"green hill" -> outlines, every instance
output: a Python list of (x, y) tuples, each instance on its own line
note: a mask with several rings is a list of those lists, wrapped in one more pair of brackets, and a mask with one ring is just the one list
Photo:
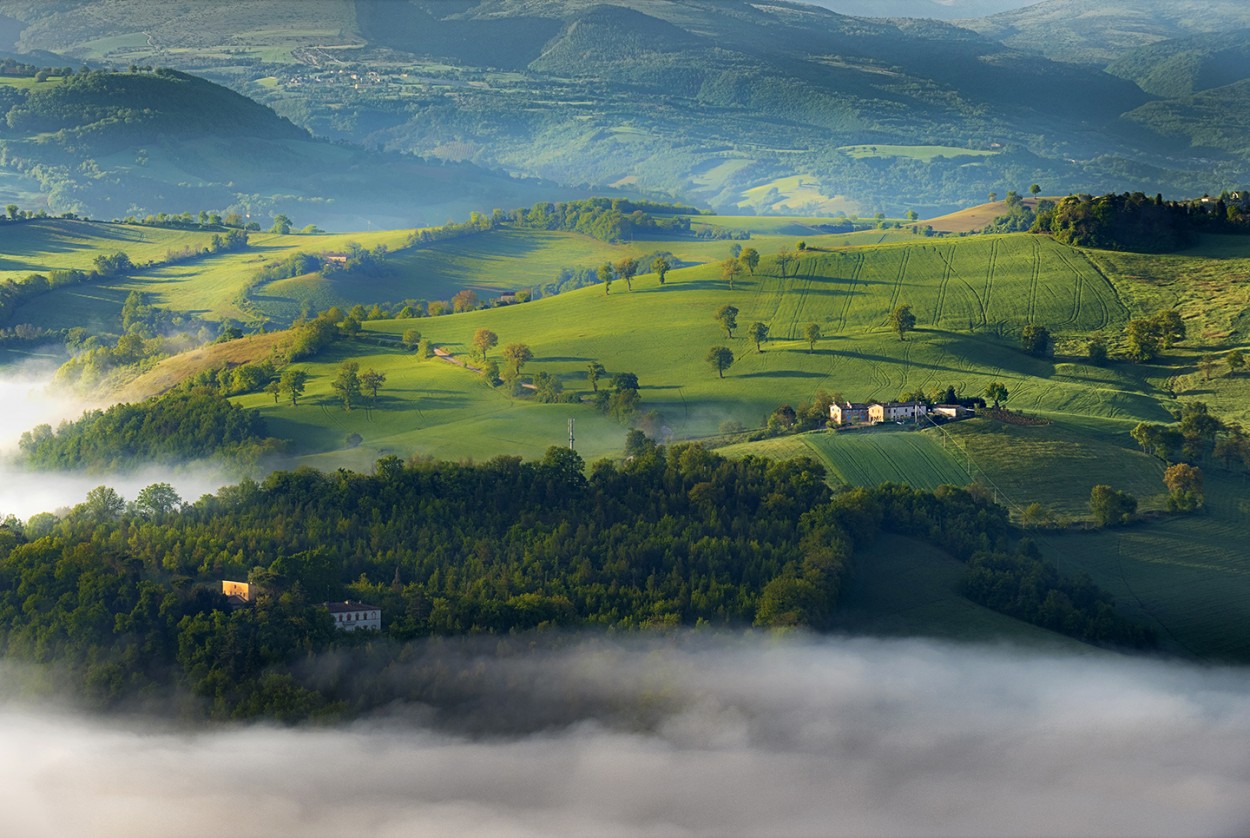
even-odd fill
[[(253, 215), (267, 226), (271, 215), (282, 212), (305, 223), (334, 227), (436, 223), (493, 206), (527, 204), (541, 196), (536, 185), (485, 172), (470, 164), (431, 163), (409, 155), (387, 154), (311, 138), (305, 131), (251, 99), (200, 78), (160, 68), (153, 72), (78, 72), (19, 87), (0, 85), (0, 107), (5, 113), (0, 162), (8, 176), (0, 179), (0, 200), (18, 202), (22, 209), (113, 218), (161, 212), (216, 210)], [(548, 184), (541, 197), (560, 194)], [(34, 191), (42, 192), (36, 204), (29, 203)]]

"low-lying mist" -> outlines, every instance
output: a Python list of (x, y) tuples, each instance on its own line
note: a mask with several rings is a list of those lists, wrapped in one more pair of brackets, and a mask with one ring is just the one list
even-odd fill
[(11, 514), (24, 519), (41, 512), (52, 512), (82, 502), (90, 490), (102, 484), (110, 486), (126, 499), (133, 500), (142, 488), (156, 482), (170, 483), (183, 499), (190, 501), (234, 481), (219, 468), (189, 466), (176, 469), (154, 466), (113, 474), (33, 471), (16, 462), (21, 435), (40, 424), (49, 424), (55, 428), (61, 421), (78, 419), (85, 410), (108, 406), (74, 396), (51, 385), (55, 368), (44, 365), (31, 365), (20, 369), (7, 368), (0, 380), (0, 443), (0, 517)]
[[(385, 714), (341, 728), (242, 726), (182, 730), (139, 719), (101, 721), (7, 703), (0, 712), (0, 796), (8, 834), (28, 836), (409, 835), (1135, 835), (1250, 835), (1250, 672), (1126, 658), (1098, 652), (1079, 658), (919, 641), (710, 636), (687, 633), (654, 638), (566, 637), (557, 641), (434, 641), (412, 645), (408, 662), (362, 678), (358, 688), (370, 690), (374, 680), (439, 677), (457, 684), (461, 699), (439, 708), (398, 701)], [(509, 723), (541, 706), (541, 724)], [(344, 663), (326, 660), (327, 678), (343, 675)]]

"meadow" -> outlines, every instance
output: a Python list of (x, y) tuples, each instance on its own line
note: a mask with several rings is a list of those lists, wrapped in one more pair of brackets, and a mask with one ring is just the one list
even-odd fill
[[(438, 317), (369, 321), (362, 332), (299, 364), (311, 377), (298, 407), (259, 392), (237, 400), (264, 413), (271, 433), (289, 440), (296, 463), (365, 469), (386, 454), (472, 460), (501, 455), (540, 456), (548, 446), (567, 444), (568, 420), (575, 420), (576, 448), (587, 461), (621, 454), (627, 428), (589, 404), (588, 363), (639, 376), (642, 412), (661, 441), (708, 438), (727, 421), (756, 429), (782, 403), (798, 407), (822, 389), (859, 402), (948, 387), (978, 395), (994, 380), (1009, 387), (1008, 407), (1050, 423), (1027, 428), (979, 419), (920, 430), (897, 428), (775, 437), (722, 449), (731, 456), (815, 457), (835, 484), (870, 485), (889, 480), (923, 488), (977, 482), (1019, 517), (1035, 501), (1058, 523), (1085, 521), (1090, 486), (1103, 481), (1135, 494), (1147, 514), (1163, 511), (1162, 464), (1140, 452), (1127, 434), (1137, 421), (1168, 422), (1177, 397), (1201, 399), (1241, 417), (1250, 377), (1200, 376), (1196, 358), (1240, 344), (1244, 334), (1246, 241), (1212, 236), (1191, 251), (1161, 258), (1083, 251), (1030, 235), (924, 238), (900, 231), (822, 232), (823, 219), (700, 217), (698, 222), (749, 230), (764, 258), (730, 288), (719, 269), (733, 242), (691, 239), (608, 244), (576, 235), (505, 229), (403, 252), (376, 278), (302, 276), (254, 289), (253, 307), (440, 297), (467, 286), (484, 295), (541, 282), (560, 269), (668, 249), (681, 262), (662, 287), (654, 275), (580, 289), (532, 302)], [(1249, 536), (1244, 478), (1210, 469), (1207, 511), (1100, 532), (1042, 532), (1037, 538), (1065, 570), (1088, 573), (1159, 630), (1168, 650), (1250, 660), (1250, 637), (1226, 627), (1244, 624), (1250, 577), (1240, 549)], [(233, 307), (262, 263), (294, 251), (335, 252), (348, 244), (400, 246), (408, 230), (332, 235), (253, 235), (249, 251), (142, 270), (131, 278), (54, 291), (21, 309), (15, 322), (106, 323), (131, 289), (147, 290), (158, 303), (216, 318), (250, 315)], [(950, 636), (980, 635), (1004, 619), (960, 598), (954, 560), (914, 550), (903, 558), (876, 558), (847, 594), (848, 620), (877, 613), (874, 631), (929, 629)], [(167, 230), (52, 220), (0, 228), (37, 233), (4, 249), (12, 272), (89, 265), (96, 252), (125, 249), (136, 259), (155, 259), (202, 236)], [(483, 327), (499, 335), (489, 358), (502, 364), (505, 345), (525, 342), (535, 355), (522, 373), (549, 372), (581, 400), (538, 405), (529, 391), (487, 386), (478, 374), (437, 358), (420, 360), (397, 341), (410, 328), (462, 360), (471, 355), (473, 334)], [(1093, 334), (1116, 346), (1128, 318), (1172, 305), (1180, 308), (1193, 337), (1153, 364), (1089, 364), (1074, 353)], [(266, 335), (167, 361), (143, 379), (134, 395), (160, 391), (191, 371), (264, 358), (282, 337)], [(341, 363), (350, 360), (387, 375), (378, 397), (345, 411), (329, 385)], [(1061, 350), (1053, 357), (1029, 356), (1018, 347), (1019, 330), (1031, 321), (1050, 327)], [(888, 325), (889, 311), (900, 304), (911, 305), (918, 327), (901, 339)], [(710, 346), (727, 345), (736, 357), (721, 379), (705, 359)], [(725, 303), (740, 309), (731, 338), (714, 317)], [(758, 349), (747, 333), (754, 320), (768, 325), (769, 336)], [(809, 247), (785, 266), (775, 257), (801, 240)], [(822, 330), (814, 347), (803, 336), (810, 322)]]

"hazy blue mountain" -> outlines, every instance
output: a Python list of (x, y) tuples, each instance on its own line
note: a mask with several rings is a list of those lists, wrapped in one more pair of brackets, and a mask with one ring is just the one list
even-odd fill
[[(0, 12), (19, 22), (15, 44), (117, 65), (174, 65), (245, 92), (319, 137), (486, 167), (589, 189), (617, 186), (722, 208), (770, 212), (937, 212), (1038, 182), (1049, 192), (1135, 189), (1189, 193), (1243, 185), (1248, 161), (1229, 150), (1218, 161), (1178, 148), (1174, 124), (1157, 133), (1149, 104), (1172, 92), (1142, 68), (1067, 63), (1038, 55), (1038, 49), (1080, 57), (1084, 36), (1118, 58), (1163, 39), (1226, 28), (1249, 13), (1226, 0), (1097, 4), (1052, 0), (958, 25), (933, 19), (864, 19), (801, 2), (723, 0), (360, 0), (354, 3), (235, 0), (180, 6), (136, 2), (0, 0)], [(985, 7), (958, 0), (945, 11), (973, 14)], [(872, 4), (880, 15), (903, 10), (900, 2)]]
[(906, 17), (956, 20), (981, 17), (1019, 9), (1036, 3), (1040, 0), (801, 0), (807, 3), (825, 8), (841, 14), (865, 17)]

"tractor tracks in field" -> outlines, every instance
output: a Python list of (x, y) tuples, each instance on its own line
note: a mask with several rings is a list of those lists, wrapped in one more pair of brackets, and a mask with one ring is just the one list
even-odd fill
[(855, 262), (850, 273), (849, 284), (845, 296), (845, 300), (840, 312), (838, 330), (845, 335), (847, 330), (848, 314), (856, 293), (864, 262), (864, 257), (862, 252), (854, 254)]

